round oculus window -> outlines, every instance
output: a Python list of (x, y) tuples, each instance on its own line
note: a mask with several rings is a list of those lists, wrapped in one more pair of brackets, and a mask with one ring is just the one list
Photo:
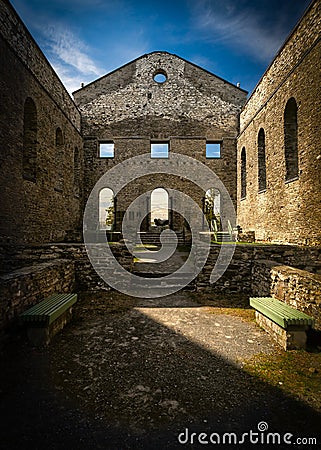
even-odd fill
[(153, 77), (154, 81), (160, 84), (164, 83), (167, 79), (167, 75), (165, 71), (161, 70), (160, 70), (156, 72), (155, 73)]

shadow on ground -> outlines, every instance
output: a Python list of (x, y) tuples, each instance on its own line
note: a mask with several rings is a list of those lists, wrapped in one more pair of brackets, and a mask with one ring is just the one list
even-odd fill
[[(273, 345), (267, 336), (252, 323), (230, 316), (209, 314), (187, 293), (180, 293), (163, 299), (143, 300), (134, 299), (112, 292), (113, 302), (107, 301), (111, 294), (83, 296), (76, 308), (74, 321), (54, 339), (48, 349), (36, 350), (21, 338), (7, 348), (2, 361), (1, 380), (2, 384), (0, 410), (1, 417), (0, 446), (5, 449), (136, 449), (207, 448), (204, 444), (191, 443), (191, 439), (196, 440), (199, 433), (218, 433), (212, 438), (222, 444), (207, 444), (220, 448), (271, 448), (263, 444), (252, 445), (246, 436), (244, 444), (231, 445), (223, 444), (223, 433), (236, 433), (225, 439), (241, 439), (242, 433), (258, 432), (258, 423), (266, 422), (268, 430), (258, 434), (259, 443), (266, 441), (268, 431), (280, 434), (281, 444), (275, 448), (290, 448), (283, 441), (283, 433), (292, 433), (292, 442), (304, 437), (316, 438), (319, 445), (321, 441), (320, 431), (321, 415), (303, 403), (287, 396), (280, 390), (259, 381), (242, 370), (242, 360), (257, 351), (272, 351)], [(183, 432), (181, 438), (186, 444), (179, 444), (178, 435)], [(301, 448), (319, 448), (315, 446), (305, 445)]]

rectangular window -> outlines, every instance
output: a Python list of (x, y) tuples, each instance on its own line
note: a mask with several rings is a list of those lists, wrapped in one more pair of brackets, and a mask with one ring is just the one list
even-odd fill
[(99, 157), (104, 158), (113, 158), (114, 156), (114, 143), (112, 142), (103, 142), (99, 144)]
[(151, 143), (151, 158), (168, 158), (169, 156), (169, 144), (164, 142), (162, 143)]
[(221, 143), (217, 142), (207, 142), (206, 145), (206, 158), (220, 158), (221, 156)]

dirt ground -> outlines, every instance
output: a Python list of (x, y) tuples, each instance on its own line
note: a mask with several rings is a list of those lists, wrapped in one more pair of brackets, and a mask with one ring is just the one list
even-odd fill
[[(321, 442), (320, 428), (321, 416), (317, 410), (287, 394), (280, 388), (263, 381), (244, 370), (245, 363), (258, 355), (271, 355), (278, 350), (268, 335), (255, 324), (252, 311), (245, 308), (242, 299), (238, 303), (183, 291), (170, 296), (157, 299), (136, 299), (116, 292), (83, 294), (75, 307), (73, 320), (51, 343), (47, 349), (35, 349), (22, 336), (5, 349), (1, 366), (0, 412), (1, 416), (0, 449), (139, 449), (203, 448), (210, 445), (219, 448), (252, 448), (254, 444), (244, 437), (245, 442), (231, 445), (223, 441), (223, 433), (235, 433), (226, 439), (241, 439), (243, 433), (258, 433), (261, 444), (255, 447), (271, 448), (265, 445), (268, 432), (280, 434), (281, 443), (277, 448), (290, 448), (282, 440), (285, 433), (291, 433), (293, 443), (299, 438), (315, 438), (319, 444), (310, 447), (305, 445), (301, 448), (320, 448)], [(213, 434), (216, 443), (199, 443), (207, 439), (200, 433)]]

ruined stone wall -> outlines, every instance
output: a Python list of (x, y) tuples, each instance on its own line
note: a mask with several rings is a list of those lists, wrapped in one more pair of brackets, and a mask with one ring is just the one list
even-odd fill
[(309, 315), (315, 319), (315, 329), (321, 330), (321, 275), (312, 273), (307, 271), (284, 265), (279, 265), (276, 261), (256, 260), (253, 266), (252, 273), (252, 295), (257, 296), (272, 296), (297, 309)]
[[(237, 293), (258, 296), (269, 296), (271, 288), (271, 267), (284, 265), (291, 266), (293, 270), (320, 277), (321, 273), (321, 247), (299, 247), (287, 245), (237, 245), (233, 257), (224, 274), (211, 286), (209, 282), (211, 273), (217, 260), (220, 250), (220, 245), (212, 245), (210, 251), (207, 261), (203, 269), (196, 279), (196, 288), (200, 291), (228, 294)], [(203, 258), (200, 251), (196, 256), (196, 264)]]
[[(74, 93), (75, 100), (82, 114), (82, 123), (85, 142), (84, 144), (86, 199), (94, 185), (102, 175), (120, 162), (141, 154), (150, 154), (150, 140), (169, 142), (169, 153), (180, 153), (194, 158), (208, 165), (222, 179), (236, 205), (236, 138), (238, 131), (238, 117), (241, 106), (245, 103), (246, 92), (176, 56), (162, 51), (145, 55)], [(127, 204), (143, 192), (159, 187), (169, 187), (181, 190), (201, 204), (201, 195), (177, 177), (167, 177), (163, 179), (155, 176), (131, 184), (130, 190), (117, 198), (117, 205), (120, 210), (124, 210)], [(206, 141), (222, 142), (221, 159), (207, 159), (205, 151)], [(114, 159), (99, 158), (99, 141), (113, 141), (115, 149)], [(159, 72), (166, 74), (167, 80), (163, 83), (154, 82), (153, 75)], [(124, 181), (127, 173), (123, 173)]]
[[(321, 242), (320, 212), (321, 190), (321, 180), (320, 176), (321, 166), (320, 139), (319, 131), (321, 119), (321, 67), (320, 22), (321, 10), (320, 1), (316, 0), (311, 6), (267, 70), (246, 104), (240, 116), (240, 135), (238, 139), (238, 222), (246, 232), (254, 229), (257, 239), (313, 245)], [(286, 181), (286, 172), (284, 138), (284, 111), (288, 100), (293, 97), (297, 105), (297, 137), (299, 170), (298, 177), (291, 181)], [(262, 127), (265, 133), (266, 173), (266, 189), (259, 192), (258, 175), (258, 134)], [(244, 147), (246, 151), (246, 198), (241, 199), (241, 152)]]
[[(214, 284), (210, 284), (210, 277), (219, 255), (221, 247), (218, 245), (211, 245), (210, 252), (208, 258), (204, 267), (195, 280), (195, 286), (197, 291), (202, 292), (212, 292), (217, 295), (231, 295), (235, 294), (244, 295), (249, 295), (251, 291), (251, 270), (254, 257), (254, 249), (249, 247), (245, 251), (242, 249), (236, 248), (232, 259), (225, 272)], [(195, 257), (197, 266), (202, 257), (200, 250)]]
[(61, 259), (49, 262), (43, 262), (39, 264), (23, 268), (4, 275), (0, 275), (0, 342), (4, 332), (13, 323), (17, 324), (19, 315), (30, 307), (45, 299), (46, 297), (55, 293), (60, 293), (73, 292), (75, 285), (75, 275), (74, 262)]
[[(0, 116), (1, 123), (0, 132), (0, 185), (1, 199), (0, 222), (0, 241), (19, 243), (26, 242), (45, 242), (64, 240), (80, 226), (82, 179), (82, 138), (80, 132), (80, 113), (50, 65), (8, 2), (2, 1), (0, 5), (0, 73), (1, 93)], [(34, 105), (36, 113), (36, 132), (32, 143), (37, 154), (31, 162), (34, 168), (34, 179), (26, 178), (23, 169), (25, 149), (24, 141), (25, 131), (25, 103), (27, 99)], [(61, 140), (58, 147), (56, 137), (57, 129), (61, 129)], [(74, 170), (75, 160), (77, 165), (75, 175)]]
[[(199, 274), (187, 288), (191, 290), (225, 296), (233, 305), (235, 295), (246, 299), (250, 296), (269, 296), (273, 293), (278, 298), (295, 306), (294, 300), (298, 302), (298, 309), (307, 310), (316, 319), (321, 317), (320, 307), (321, 248), (271, 245), (240, 245), (236, 247), (231, 263), (224, 274), (214, 284), (210, 284), (210, 276), (218, 257), (221, 247), (217, 245), (212, 245), (205, 265)], [(13, 318), (32, 301), (57, 290), (67, 286), (77, 292), (104, 290), (114, 290), (98, 276), (88, 258), (84, 244), (75, 244), (59, 243), (55, 244), (19, 246), (3, 246), (0, 250), (3, 257), (0, 267), (1, 272), (0, 279), (0, 293), (6, 308), (5, 315)], [(126, 246), (121, 243), (110, 244), (113, 255), (124, 269), (130, 273), (133, 263), (133, 258)], [(202, 259), (200, 246), (194, 260), (196, 268)], [(104, 258), (103, 263), (107, 270), (113, 264)], [(278, 270), (285, 266), (287, 273)], [(7, 260), (11, 260), (11, 266), (6, 265)], [(287, 280), (286, 286), (283, 280)]]

